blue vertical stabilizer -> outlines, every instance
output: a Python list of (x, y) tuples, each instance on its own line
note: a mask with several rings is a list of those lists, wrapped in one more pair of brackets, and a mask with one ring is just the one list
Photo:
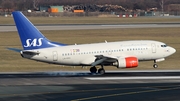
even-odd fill
[(21, 40), (22, 45), (25, 51), (26, 50), (30, 50), (35, 49), (45, 48), (54, 47), (63, 46), (66, 44), (57, 44), (48, 40), (32, 23), (20, 12), (18, 11), (16, 11), (12, 13), (13, 15), (14, 20), (19, 34), (19, 36)]

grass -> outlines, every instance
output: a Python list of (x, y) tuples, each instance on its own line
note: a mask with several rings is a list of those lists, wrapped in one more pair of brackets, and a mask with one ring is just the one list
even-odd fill
[[(59, 42), (68, 44), (72, 44), (76, 43), (78, 44), (87, 43), (104, 42), (104, 40), (111, 41), (135, 40), (155, 40), (164, 42), (173, 47), (176, 48), (177, 52), (173, 55), (169, 57), (164, 61), (157, 64), (159, 64), (159, 68), (157, 69), (180, 69), (179, 58), (180, 60), (180, 39), (179, 41), (180, 33), (179, 35), (180, 29), (178, 28), (141, 28), (135, 29), (131, 28), (133, 29), (107, 29), (85, 30), (75, 30), (47, 31), (42, 31), (42, 32), (48, 39)], [(20, 54), (6, 49), (6, 47), (22, 48), (21, 47), (21, 45), (17, 32), (0, 32), (0, 72), (8, 72), (29, 71), (42, 71), (69, 70), (82, 70), (84, 69), (79, 69), (82, 67), (76, 67), (76, 69), (70, 67), (66, 67), (44, 63), (34, 61), (25, 59), (20, 56)], [(140, 69), (153, 69), (152, 65), (154, 65), (152, 61), (148, 62), (140, 62), (140, 63), (139, 67), (135, 68), (133, 68), (133, 70)], [(105, 67), (105, 69), (110, 70), (116, 70), (116, 67)], [(90, 68), (86, 69), (85, 70), (90, 70), (88, 69)]]
[[(178, 18), (170, 17), (144, 17), (130, 18), (126, 18), (110, 17), (106, 18), (108, 17), (28, 17), (33, 24), (127, 24), (132, 23), (130, 24), (135, 23), (180, 23), (180, 18), (176, 17)], [(0, 20), (0, 24), (14, 24), (13, 19), (12, 17), (2, 17), (1, 15)]]

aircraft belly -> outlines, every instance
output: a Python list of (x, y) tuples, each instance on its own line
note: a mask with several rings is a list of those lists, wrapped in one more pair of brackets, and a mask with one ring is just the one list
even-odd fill
[(72, 57), (61, 57), (59, 61), (60, 65), (61, 64), (67, 65), (65, 64), (70, 65), (80, 65), (80, 59), (82, 58), (78, 58), (74, 56), (70, 56)]

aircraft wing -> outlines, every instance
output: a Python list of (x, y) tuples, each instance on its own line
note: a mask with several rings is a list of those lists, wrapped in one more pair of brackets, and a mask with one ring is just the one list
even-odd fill
[(113, 62), (117, 61), (118, 57), (111, 56), (99, 55), (94, 56), (96, 57), (96, 61), (91, 64), (93, 66), (95, 66), (101, 64), (113, 63)]

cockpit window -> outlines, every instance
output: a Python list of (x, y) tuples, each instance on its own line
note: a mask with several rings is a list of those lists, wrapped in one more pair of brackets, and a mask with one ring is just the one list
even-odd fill
[(167, 45), (161, 45), (161, 47), (167, 47)]

